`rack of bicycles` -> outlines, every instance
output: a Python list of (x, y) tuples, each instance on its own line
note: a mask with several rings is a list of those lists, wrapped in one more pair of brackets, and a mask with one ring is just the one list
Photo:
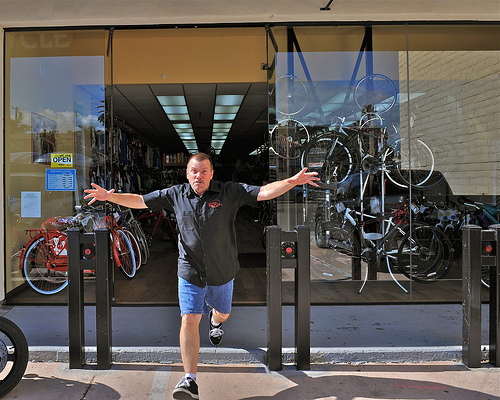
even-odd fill
[[(110, 232), (111, 252), (114, 263), (127, 278), (133, 278), (139, 268), (147, 262), (150, 257), (151, 235), (147, 234), (130, 209), (113, 204), (107, 203), (97, 206), (75, 206), (76, 214), (68, 217), (52, 217), (43, 222), (40, 229), (25, 230), (29, 238), (27, 244), (22, 247), (19, 256), (19, 267), (26, 281), (30, 287), (39, 293), (48, 295), (57, 293), (63, 290), (68, 284), (67, 230), (76, 227), (85, 232), (91, 232), (98, 228), (107, 228)], [(95, 276), (95, 271), (85, 271), (87, 276)]]
[(386, 113), (396, 105), (398, 95), (395, 84), (386, 76), (379, 74), (373, 74), (364, 77), (358, 81), (353, 90), (353, 99), (359, 110), (350, 117), (353, 121), (347, 121), (346, 117), (325, 115), (320, 104), (315, 107), (322, 117), (312, 123), (305, 116), (301, 122), (301, 113), (305, 112), (308, 95), (307, 86), (294, 75), (285, 75), (277, 79), (272, 96), (276, 103), (277, 122), (269, 132), (269, 150), (280, 158), (290, 160), (300, 160), (301, 167), (318, 173), (320, 189), (333, 189), (356, 173), (367, 171), (372, 173), (382, 170), (395, 185), (402, 187), (430, 188), (440, 183), (441, 178), (437, 179), (435, 155), (429, 146), (419, 137), (402, 137), (395, 122), (385, 117)]
[[(487, 228), (491, 225), (500, 223), (500, 202), (494, 205), (490, 205), (470, 199), (464, 196), (458, 196), (456, 202), (450, 201), (440, 203), (422, 200), (401, 201), (388, 210), (378, 208), (374, 211), (373, 207), (359, 208), (362, 203), (337, 200), (332, 202), (326, 201), (317, 208), (315, 219), (315, 242), (318, 247), (332, 249), (352, 257), (353, 265), (358, 261), (364, 261), (369, 265), (379, 266), (384, 263), (392, 278), (403, 290), (407, 291), (396, 278), (395, 271), (419, 283), (432, 283), (445, 278), (452, 266), (452, 261), (460, 254), (462, 247), (462, 230), (464, 226), (472, 224)], [(489, 289), (489, 267), (483, 267), (482, 284)], [(362, 290), (368, 278), (368, 267), (363, 284)]]

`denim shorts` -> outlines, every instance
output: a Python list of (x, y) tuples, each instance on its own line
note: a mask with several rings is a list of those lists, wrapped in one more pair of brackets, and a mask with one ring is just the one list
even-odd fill
[(221, 286), (207, 286), (203, 288), (198, 287), (179, 277), (178, 280), (178, 287), (179, 303), (181, 311), (181, 316), (185, 314), (202, 314), (207, 315), (212, 308), (223, 314), (229, 314), (231, 309), (233, 290), (233, 280)]

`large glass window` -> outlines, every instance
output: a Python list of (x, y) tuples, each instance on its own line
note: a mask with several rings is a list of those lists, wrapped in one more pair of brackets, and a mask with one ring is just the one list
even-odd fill
[[(123, 30), (115, 34), (114, 88), (111, 81), (109, 32), (102, 30), (6, 32), (5, 41), (5, 171), (6, 293), (24, 290), (23, 302), (37, 302), (41, 296), (25, 277), (30, 272), (19, 260), (19, 249), (31, 247), (40, 254), (32, 239), (63, 217), (75, 215), (75, 206), (83, 203), (83, 190), (91, 182), (128, 191), (126, 182), (120, 187), (120, 165), (129, 171), (127, 155), (149, 154), (141, 159), (140, 172), (159, 179), (140, 181), (163, 186), (171, 184), (169, 171), (180, 177), (185, 162), (168, 161), (172, 155), (202, 150), (214, 153), (218, 179), (260, 184), (290, 176), (307, 166), (321, 177), (320, 188), (300, 187), (261, 207), (256, 217), (249, 209), (249, 219), (268, 225), (278, 223), (285, 231), (306, 223), (311, 229), (312, 303), (461, 302), (461, 235), (463, 224), (472, 223), (486, 227), (500, 221), (499, 108), (500, 90), (500, 28), (492, 25), (392, 26), (281, 26), (268, 28), (267, 64), (264, 49), (264, 28)], [(240, 236), (247, 262), (235, 280), (238, 288), (249, 282), (257, 282), (244, 292), (244, 302), (265, 303), (265, 254), (258, 224), (255, 237)], [(169, 96), (181, 96), (189, 109), (192, 132), (184, 132), (178, 123), (186, 114), (165, 115), (159, 104)], [(37, 266), (37, 281), (57, 285), (66, 281), (65, 271), (57, 265)], [(216, 115), (217, 95), (246, 95), (237, 112)], [(293, 272), (284, 270), (285, 302), (293, 302)], [(230, 132), (217, 132), (214, 118), (223, 118)], [(64, 237), (45, 236), (55, 252)], [(171, 270), (175, 272), (175, 247), (171, 247)], [(483, 291), (484, 299), (489, 295), (486, 269)], [(45, 296), (57, 302), (65, 302), (64, 291), (61, 296)], [(168, 302), (176, 302), (174, 286)], [(123, 285), (124, 298), (132, 292)], [(137, 181), (137, 193), (146, 191)], [(114, 116), (106, 112), (113, 103)], [(157, 270), (147, 269), (157, 279)]]
[[(59, 30), (38, 32), (7, 32), (5, 36), (5, 169), (6, 289), (8, 293), (28, 282), (33, 289), (33, 302), (37, 301), (38, 290), (53, 291), (66, 282), (67, 266), (46, 263), (41, 265), (42, 247), (55, 251), (65, 252), (65, 236), (48, 234), (46, 229), (52, 229), (63, 222), (60, 217), (72, 216), (75, 212), (74, 207), (83, 203), (83, 189), (87, 187), (90, 181), (100, 181), (106, 178), (105, 158), (106, 148), (104, 123), (105, 73), (105, 31), (65, 31)], [(30, 257), (19, 258), (21, 248), (32, 249)], [(44, 240), (51, 243), (49, 247), (41, 246)], [(65, 254), (60, 253), (59, 261), (65, 259)]]
[(500, 121), (497, 111), (499, 102), (499, 48), (497, 28), (480, 27), (376, 26), (372, 27), (284, 27), (270, 30), (273, 58), (270, 62), (270, 167), (279, 179), (292, 175), (304, 167), (319, 174), (321, 180), (319, 189), (300, 188), (276, 201), (277, 223), (289, 231), (297, 224), (308, 224), (311, 228), (311, 275), (314, 303), (349, 302), (461, 301), (461, 227), (470, 222), (485, 226), (498, 220), (500, 210), (497, 190), (499, 166), (497, 156), (500, 146), (494, 130)]

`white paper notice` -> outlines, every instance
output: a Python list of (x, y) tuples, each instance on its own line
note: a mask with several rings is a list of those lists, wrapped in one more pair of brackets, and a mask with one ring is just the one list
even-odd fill
[(21, 218), (41, 218), (41, 192), (26, 192), (22, 191), (21, 194)]

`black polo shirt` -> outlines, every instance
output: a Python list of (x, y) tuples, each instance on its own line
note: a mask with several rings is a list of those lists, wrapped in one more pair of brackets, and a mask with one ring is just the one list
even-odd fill
[(209, 187), (201, 197), (196, 194), (188, 183), (183, 184), (150, 193), (143, 196), (145, 203), (151, 210), (156, 211), (163, 208), (174, 212), (176, 217), (179, 231), (179, 242), (178, 275), (196, 286), (203, 287), (207, 284), (217, 286), (225, 284), (234, 278), (239, 267), (235, 228), (234, 224), (238, 209), (244, 205), (256, 206), (260, 186), (253, 186), (240, 183), (228, 182), (224, 183), (212, 180)]

